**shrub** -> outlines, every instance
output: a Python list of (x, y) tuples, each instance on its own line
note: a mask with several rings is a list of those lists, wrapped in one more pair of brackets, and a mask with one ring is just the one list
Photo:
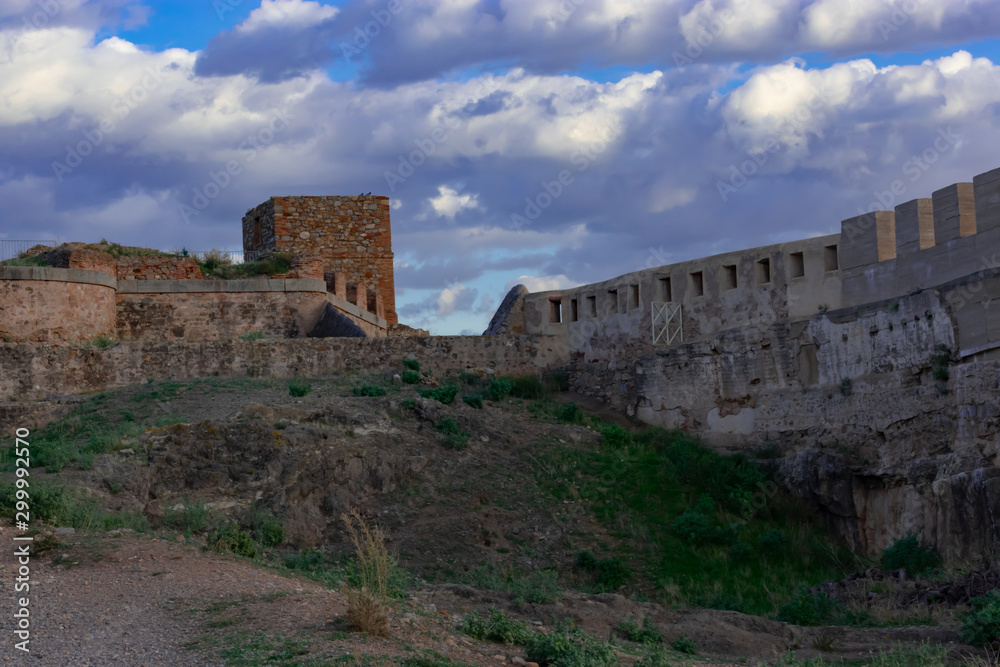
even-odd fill
[(697, 545), (709, 543), (719, 537), (719, 532), (711, 515), (715, 513), (715, 500), (708, 494), (701, 494), (695, 506), (675, 518), (671, 524), (671, 530), (677, 537), (690, 544)]
[(115, 341), (105, 336), (98, 336), (91, 344), (99, 349), (104, 349), (113, 345)]
[(561, 407), (557, 413), (557, 418), (560, 422), (571, 423), (583, 423), (585, 415), (576, 403), (571, 402)]
[(557, 600), (561, 592), (558, 583), (556, 571), (548, 570), (536, 570), (526, 574), (512, 569), (499, 570), (491, 565), (482, 565), (472, 570), (463, 577), (464, 582), (481, 588), (514, 594), (514, 603), (551, 604)]
[(404, 369), (415, 372), (419, 372), (421, 367), (419, 361), (415, 359), (404, 359), (403, 362)]
[(892, 571), (904, 569), (910, 577), (919, 576), (940, 567), (942, 561), (939, 555), (932, 547), (921, 545), (916, 535), (910, 534), (896, 540), (884, 550), (879, 564), (883, 570)]
[(420, 381), (420, 375), (417, 371), (408, 370), (403, 372), (401, 378), (404, 384), (418, 384)]
[(626, 446), (630, 443), (631, 439), (629, 432), (622, 427), (616, 424), (609, 424), (604, 426), (601, 430), (605, 443), (610, 446), (615, 447), (622, 447)]
[(312, 390), (312, 385), (305, 380), (297, 379), (293, 379), (288, 382), (289, 394), (294, 397), (303, 397), (309, 394)]
[(446, 385), (433, 389), (420, 391), (421, 397), (436, 400), (444, 404), (451, 404), (457, 396), (459, 389), (457, 385)]
[(664, 638), (662, 634), (652, 623), (648, 616), (643, 616), (641, 628), (634, 618), (630, 617), (625, 619), (617, 628), (625, 637), (631, 641), (646, 644), (655, 644), (664, 642)]
[(385, 396), (387, 392), (385, 388), (379, 385), (361, 385), (353, 388), (353, 395), (355, 396), (376, 397)]
[(514, 382), (511, 378), (505, 377), (499, 377), (491, 380), (487, 388), (486, 395), (489, 400), (497, 402), (502, 400), (511, 394), (514, 386)]
[(800, 626), (817, 626), (833, 614), (834, 608), (833, 603), (826, 594), (820, 591), (810, 593), (805, 589), (800, 589), (796, 596), (779, 610), (777, 620)]
[(672, 641), (670, 645), (676, 651), (686, 654), (692, 655), (697, 653), (697, 645), (690, 639), (682, 635), (682, 636)]
[(771, 529), (761, 534), (758, 540), (758, 545), (762, 553), (773, 556), (780, 554), (784, 551), (788, 544), (788, 539), (784, 532), (779, 529)]
[(239, 556), (253, 559), (257, 557), (259, 553), (258, 547), (249, 533), (235, 524), (228, 524), (217, 529), (207, 538), (206, 543), (210, 549), (221, 552), (231, 552)]
[(588, 551), (580, 551), (577, 555), (577, 566), (594, 575), (599, 587), (606, 591), (616, 590), (627, 583), (631, 577), (631, 573), (628, 567), (617, 557), (599, 559)]
[(546, 394), (545, 386), (539, 376), (534, 374), (531, 374), (514, 377), (510, 393), (513, 397), (532, 400), (536, 400), (544, 398)]
[(220, 267), (232, 265), (232, 261), (228, 252), (218, 249), (213, 249), (204, 253), (203, 257), (200, 264), (204, 272), (211, 275)]
[(393, 562), (385, 546), (385, 535), (380, 527), (370, 528), (355, 508), (348, 514), (341, 515), (356, 551), (355, 568), (357, 579), (353, 586), (345, 583), (344, 589), (348, 599), (347, 622), (354, 629), (375, 636), (387, 636), (389, 632), (388, 588)]
[(284, 528), (280, 520), (262, 506), (254, 504), (249, 511), (246, 521), (252, 534), (260, 544), (266, 547), (274, 547), (280, 545), (284, 540)]
[(616, 652), (610, 644), (584, 632), (580, 628), (560, 625), (555, 632), (547, 635), (535, 634), (525, 643), (525, 650), (529, 661), (537, 662), (541, 667), (610, 667), (617, 666), (619, 662)]
[(477, 409), (481, 409), (483, 406), (483, 397), (478, 394), (469, 395), (463, 396), (463, 402), (471, 407)]
[(265, 338), (265, 334), (260, 331), (249, 331), (239, 336), (239, 339), (247, 341), (252, 340), (261, 340)]
[(1000, 592), (991, 589), (985, 596), (970, 599), (970, 610), (962, 616), (962, 640), (966, 643), (977, 646), (986, 646), (1000, 639)]
[(494, 641), (512, 645), (523, 645), (531, 639), (533, 633), (525, 623), (510, 618), (501, 610), (491, 606), (488, 617), (483, 615), (478, 611), (472, 610), (464, 619), (462, 625), (463, 632), (476, 639), (484, 641)]

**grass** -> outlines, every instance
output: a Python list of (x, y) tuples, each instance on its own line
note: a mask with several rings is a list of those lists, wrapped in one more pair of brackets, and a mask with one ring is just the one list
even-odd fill
[(265, 339), (266, 335), (261, 331), (249, 331), (245, 333), (240, 335), (239, 339), (244, 341), (261, 340)]
[(207, 278), (216, 278), (225, 280), (272, 276), (289, 272), (292, 264), (292, 255), (288, 253), (279, 253), (269, 257), (253, 262), (238, 264), (227, 264), (211, 258), (198, 263), (203, 273)]
[(313, 389), (312, 384), (305, 380), (297, 378), (288, 381), (288, 386), (289, 394), (293, 397), (301, 398), (309, 394)]
[(374, 636), (389, 636), (389, 583), (394, 563), (385, 546), (385, 535), (380, 527), (370, 528), (355, 508), (349, 513), (341, 516), (356, 552), (356, 582), (345, 584), (344, 589), (348, 599), (347, 622), (352, 629)]
[(384, 386), (376, 385), (367, 385), (355, 386), (352, 391), (354, 396), (365, 397), (378, 397), (386, 395), (387, 391)]
[[(621, 540), (620, 564), (634, 569), (630, 587), (665, 604), (728, 609), (772, 617), (794, 599), (802, 585), (816, 585), (827, 579), (840, 580), (855, 563), (851, 554), (820, 531), (810, 511), (784, 494), (753, 461), (743, 456), (722, 456), (686, 434), (651, 428), (634, 434), (620, 427), (605, 425), (603, 442), (597, 445), (553, 447), (539, 455), (536, 482), (559, 500), (584, 503), (613, 536)], [(601, 560), (591, 556), (579, 563), (584, 585), (601, 585)], [(604, 581), (605, 590), (614, 582)]]
[(51, 265), (38, 256), (24, 256), (7, 260), (0, 262), (0, 265), (5, 266), (42, 267), (49, 266)]
[(559, 585), (557, 572), (553, 570), (536, 570), (526, 573), (519, 570), (507, 568), (498, 568), (492, 565), (480, 565), (461, 577), (463, 582), (481, 588), (514, 594), (515, 603), (527, 602), (535, 604), (552, 604), (558, 599), (562, 591)]

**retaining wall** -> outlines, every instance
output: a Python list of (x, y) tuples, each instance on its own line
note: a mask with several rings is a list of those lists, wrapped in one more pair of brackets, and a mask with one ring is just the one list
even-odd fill
[(42, 267), (0, 267), (0, 340), (7, 339), (26, 342), (69, 343), (92, 340), (98, 336), (115, 336), (115, 278), (103, 272)]

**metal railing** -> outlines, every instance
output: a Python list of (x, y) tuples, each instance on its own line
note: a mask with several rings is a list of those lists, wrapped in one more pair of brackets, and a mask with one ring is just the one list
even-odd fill
[(652, 302), (652, 329), (653, 345), (664, 343), (668, 345), (675, 343), (683, 343), (682, 304), (667, 302)]
[(4, 261), (16, 258), (23, 252), (37, 245), (46, 245), (52, 247), (58, 245), (59, 241), (51, 239), (47, 240), (14, 240), (0, 239), (0, 261)]
[(188, 250), (187, 255), (203, 261), (208, 253), (216, 254), (220, 252), (224, 255), (228, 257), (233, 264), (238, 264), (256, 261), (268, 253), (264, 251), (223, 250), (205, 251), (192, 251)]

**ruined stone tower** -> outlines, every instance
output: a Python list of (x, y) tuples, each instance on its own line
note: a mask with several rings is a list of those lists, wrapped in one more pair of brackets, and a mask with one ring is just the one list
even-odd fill
[(310, 255), (320, 258), (332, 289), (334, 281), (333, 274), (343, 274), (348, 292), (353, 293), (359, 284), (364, 286), (371, 304), (370, 311), (375, 312), (375, 297), (380, 294), (387, 324), (397, 324), (394, 295), (393, 254), (391, 248), (390, 209), (387, 196), (311, 196), (273, 197), (248, 212), (243, 219), (243, 245), (245, 251), (287, 252), (297, 256)]

